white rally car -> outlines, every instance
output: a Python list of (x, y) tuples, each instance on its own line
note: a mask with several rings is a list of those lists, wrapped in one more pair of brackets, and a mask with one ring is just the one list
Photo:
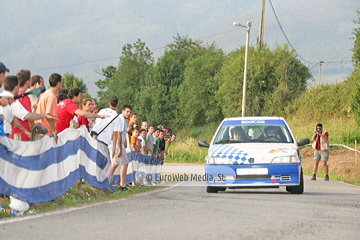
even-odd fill
[(294, 194), (302, 194), (304, 190), (303, 174), (301, 164), (301, 157), (298, 150), (298, 146), (309, 144), (309, 139), (303, 139), (298, 143), (296, 143), (294, 136), (285, 120), (280, 117), (241, 117), (237, 118), (227, 118), (222, 121), (215, 134), (210, 144), (202, 140), (198, 141), (199, 146), (209, 148), (205, 161), (205, 173), (208, 193), (216, 193), (219, 191), (224, 191), (228, 188), (241, 188), (248, 187), (261, 188), (286, 186), (286, 190)]

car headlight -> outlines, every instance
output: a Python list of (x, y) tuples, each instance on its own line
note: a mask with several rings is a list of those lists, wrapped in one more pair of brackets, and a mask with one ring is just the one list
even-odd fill
[(232, 160), (228, 158), (220, 158), (210, 157), (208, 161), (208, 164), (221, 164), (226, 165), (233, 164)]
[(275, 157), (273, 158), (271, 163), (297, 163), (299, 162), (296, 157), (295, 155), (290, 155), (292, 156), (285, 156)]

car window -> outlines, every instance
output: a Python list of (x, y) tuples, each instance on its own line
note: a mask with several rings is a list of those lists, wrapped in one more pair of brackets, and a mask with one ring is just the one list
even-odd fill
[(232, 143), (238, 143), (261, 142), (288, 143), (294, 143), (293, 139), (284, 121), (282, 120), (234, 120), (230, 121), (225, 121), (217, 133), (215, 137), (214, 144)]

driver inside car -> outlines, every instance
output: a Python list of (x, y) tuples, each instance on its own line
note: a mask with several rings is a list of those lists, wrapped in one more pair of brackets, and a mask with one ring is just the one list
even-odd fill
[(230, 140), (237, 141), (246, 141), (244, 140), (248, 141), (250, 139), (246, 138), (246, 136), (244, 130), (243, 131), (242, 127), (236, 126), (238, 127), (231, 127), (230, 130)]
[(273, 126), (268, 126), (266, 127), (265, 127), (264, 131), (265, 135), (265, 139), (263, 140), (268, 141), (280, 141), (280, 138), (277, 128)]

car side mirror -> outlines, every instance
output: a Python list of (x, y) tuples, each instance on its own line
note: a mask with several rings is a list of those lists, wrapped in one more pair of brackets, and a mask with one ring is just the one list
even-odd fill
[(210, 144), (208, 143), (204, 140), (199, 140), (198, 142), (198, 146), (202, 147), (209, 148)]
[(310, 142), (309, 138), (306, 138), (301, 140), (297, 143), (298, 145), (299, 146), (303, 146), (309, 144)]

